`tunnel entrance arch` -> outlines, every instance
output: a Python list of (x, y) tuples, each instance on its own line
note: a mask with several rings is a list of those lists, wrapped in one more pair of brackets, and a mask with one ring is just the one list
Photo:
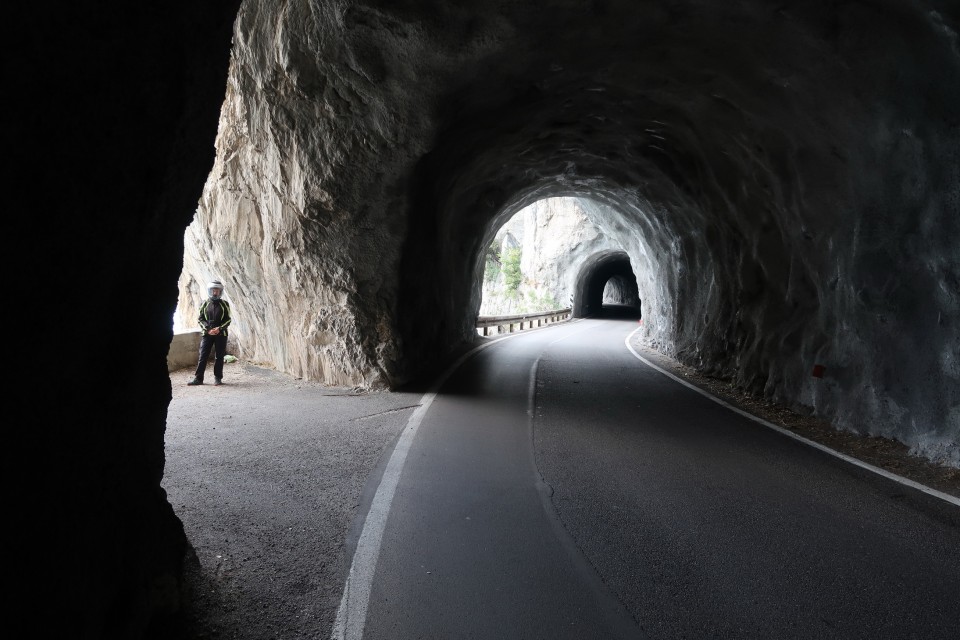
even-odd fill
[(571, 308), (577, 266), (586, 257), (598, 251), (619, 248), (619, 244), (605, 232), (585, 210), (585, 197), (569, 195), (547, 197), (536, 200), (513, 213), (507, 221), (492, 230), (485, 244), (481, 267), (476, 278), (481, 279), (482, 295), (478, 316), (495, 316), (553, 311)]
[(587, 258), (582, 264), (576, 278), (573, 296), (572, 314), (575, 318), (611, 316), (640, 318), (641, 312), (641, 304), (637, 281), (627, 252), (610, 250), (596, 253)]

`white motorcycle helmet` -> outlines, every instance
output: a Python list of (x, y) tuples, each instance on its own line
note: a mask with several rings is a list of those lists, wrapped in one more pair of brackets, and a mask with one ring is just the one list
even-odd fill
[[(208, 295), (211, 300), (217, 300), (221, 299), (224, 291), (224, 287), (221, 281), (217, 280), (213, 280), (207, 284), (207, 291)], [(218, 292), (214, 293), (215, 289)]]

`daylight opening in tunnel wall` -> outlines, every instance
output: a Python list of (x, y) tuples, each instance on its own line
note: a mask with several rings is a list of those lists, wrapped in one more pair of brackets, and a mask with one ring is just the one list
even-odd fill
[(609, 278), (604, 286), (602, 294), (602, 304), (629, 305), (635, 306), (639, 304), (639, 300), (636, 293), (636, 284), (635, 280), (622, 275), (618, 275)]
[(619, 245), (591, 220), (585, 212), (583, 200), (577, 197), (552, 197), (539, 200), (521, 209), (499, 228), (485, 250), (480, 316), (520, 315), (569, 308), (573, 305), (576, 275), (582, 262), (591, 254)]
[[(496, 230), (483, 255), (483, 280), (479, 316), (515, 315), (564, 308), (572, 309), (574, 317), (601, 317), (604, 307), (618, 307), (614, 315), (639, 318), (641, 314), (641, 289), (649, 296), (651, 317), (670, 308), (669, 304), (655, 303), (669, 298), (671, 288), (658, 286), (655, 275), (659, 265), (649, 257), (655, 254), (646, 238), (626, 222), (628, 215), (613, 205), (588, 196), (558, 196), (543, 198), (521, 208)], [(669, 316), (663, 315), (653, 326), (665, 333), (669, 323)]]

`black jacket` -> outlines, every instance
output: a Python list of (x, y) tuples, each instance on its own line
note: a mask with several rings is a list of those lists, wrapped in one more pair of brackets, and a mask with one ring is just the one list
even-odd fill
[(231, 311), (229, 303), (224, 300), (212, 300), (208, 298), (200, 306), (198, 317), (198, 321), (204, 335), (208, 335), (208, 330), (218, 327), (220, 328), (220, 335), (227, 336), (228, 332), (228, 327), (232, 320)]

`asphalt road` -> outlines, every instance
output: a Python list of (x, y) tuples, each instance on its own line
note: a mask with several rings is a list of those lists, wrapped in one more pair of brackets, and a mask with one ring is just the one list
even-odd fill
[(636, 327), (636, 320), (582, 320), (490, 342), (463, 361), (411, 416), (362, 511), (352, 569), (334, 628), (334, 637), (375, 639), (752, 638), (960, 638), (960, 507), (844, 461), (741, 416), (648, 367), (631, 353), (624, 342)]

